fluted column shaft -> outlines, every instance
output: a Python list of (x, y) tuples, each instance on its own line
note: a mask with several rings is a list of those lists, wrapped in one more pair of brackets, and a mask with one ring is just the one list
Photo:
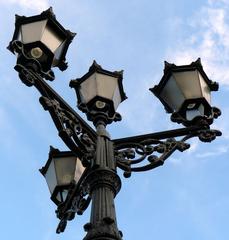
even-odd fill
[(85, 236), (84, 240), (122, 240), (122, 233), (118, 230), (117, 226), (116, 215), (115, 210), (114, 199), (121, 187), (121, 181), (119, 177), (116, 172), (116, 168), (114, 160), (114, 155), (113, 146), (108, 133), (107, 133), (104, 125), (100, 124), (97, 128), (98, 139), (97, 140), (96, 155), (93, 163), (92, 164), (92, 170), (85, 180), (87, 183), (92, 200), (91, 213), (90, 223), (85, 225), (85, 230), (87, 231), (87, 235)]

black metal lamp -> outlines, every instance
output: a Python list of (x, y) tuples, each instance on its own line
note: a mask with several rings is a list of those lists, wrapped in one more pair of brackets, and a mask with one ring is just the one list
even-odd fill
[(51, 198), (54, 203), (58, 205), (63, 202), (64, 202), (67, 196), (69, 188), (72, 183), (77, 184), (85, 169), (82, 165), (80, 160), (70, 151), (62, 151), (62, 152), (57, 149), (50, 147), (49, 158), (46, 164), (40, 171), (46, 180), (51, 194)]
[(41, 65), (43, 71), (45, 72), (49, 71), (53, 67), (59, 67), (59, 69), (63, 71), (67, 68), (67, 64), (65, 61), (65, 57), (68, 47), (72, 40), (75, 34), (67, 30), (57, 21), (55, 16), (51, 8), (38, 15), (29, 17), (21, 16), (16, 15), (15, 30), (13, 37), (8, 48), (13, 52), (18, 52), (18, 48), (23, 48), (24, 53), (28, 58), (32, 58), (37, 60)]
[(105, 70), (99, 65), (94, 61), (88, 72), (82, 77), (78, 79), (70, 81), (70, 86), (74, 88), (76, 92), (78, 100), (78, 107), (84, 112), (86, 112), (89, 120), (93, 120), (92, 113), (102, 113), (107, 115), (107, 118), (111, 119), (115, 118), (116, 114), (116, 110), (119, 104), (127, 98), (124, 92), (122, 83), (123, 75), (123, 71), (117, 72), (118, 71), (112, 72)]
[[(112, 72), (105, 70), (94, 61), (88, 72), (79, 79), (71, 81), (70, 86), (75, 88), (78, 100), (78, 106), (95, 125), (96, 131), (89, 126), (59, 95), (43, 78), (52, 79), (50, 67), (57, 66), (63, 70), (65, 54), (73, 35), (68, 32), (56, 21), (51, 9), (33, 17), (19, 17), (16, 21), (16, 29), (9, 47), (11, 51), (19, 53), (15, 69), (19, 74), (20, 79), (28, 86), (33, 86), (41, 93), (40, 102), (45, 110), (49, 112), (61, 138), (70, 151), (61, 152), (51, 147), (46, 165), (40, 170), (47, 182), (51, 195), (51, 199), (58, 205), (56, 213), (60, 221), (57, 228), (57, 234), (64, 231), (68, 221), (73, 219), (75, 214), (82, 215), (92, 201), (90, 221), (83, 226), (87, 233), (84, 240), (100, 239), (113, 240), (122, 240), (122, 235), (117, 226), (114, 199), (121, 187), (121, 180), (117, 173), (118, 168), (124, 171), (124, 177), (130, 177), (131, 173), (148, 171), (164, 164), (175, 151), (185, 151), (191, 146), (186, 141), (197, 136), (201, 142), (212, 142), (217, 136), (221, 136), (221, 132), (210, 128), (213, 119), (220, 115), (220, 111), (210, 105), (210, 92), (218, 90), (218, 85), (209, 80), (203, 69), (199, 59), (189, 65), (177, 66), (166, 62), (163, 76), (160, 83), (150, 90), (161, 100), (168, 112), (172, 113), (172, 120), (183, 124), (187, 127), (165, 131), (116, 139), (111, 139), (105, 126), (113, 121), (121, 120), (121, 116), (116, 111), (117, 107), (126, 97), (122, 84), (122, 72)], [(86, 170), (83, 166), (79, 158), (85, 163)]]
[(185, 124), (191, 123), (195, 119), (199, 117), (205, 117), (207, 118), (212, 117), (211, 96), (211, 91), (218, 91), (218, 85), (216, 82), (212, 82), (207, 76), (202, 67), (200, 59), (188, 65), (177, 66), (174, 64), (170, 64), (165, 62), (164, 74), (159, 84), (154, 87), (150, 89), (159, 99), (163, 104), (168, 113), (174, 113), (173, 115), (179, 116), (184, 119)]

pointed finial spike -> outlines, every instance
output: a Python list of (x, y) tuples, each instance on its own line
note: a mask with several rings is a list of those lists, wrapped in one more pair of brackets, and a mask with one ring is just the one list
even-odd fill
[(164, 61), (164, 65), (166, 66), (170, 66), (172, 64), (168, 63), (170, 62)]
[(200, 57), (195, 61), (201, 64), (201, 58)]
[(67, 32), (69, 36), (71, 36), (72, 39), (78, 34), (70, 31), (71, 30), (66, 30), (66, 32)]
[(194, 66), (202, 68), (201, 58), (198, 58), (198, 59), (190, 64), (193, 66)]
[(89, 67), (89, 71), (92, 71), (98, 69), (102, 69), (101, 65), (100, 65), (95, 61), (97, 60), (93, 60), (93, 62), (90, 68)]
[(15, 19), (16, 21), (21, 18), (23, 17), (17, 14), (15, 14)]
[(55, 18), (57, 17), (55, 15), (52, 7), (51, 7), (41, 13), (41, 15), (44, 15), (49, 16)]
[(59, 151), (59, 149), (55, 148), (51, 145), (50, 144), (49, 156), (50, 156), (54, 153), (58, 153)]
[(124, 70), (119, 70), (121, 71), (114, 71), (114, 73), (119, 75), (123, 76)]
[(170, 63), (166, 61), (164, 61), (164, 73), (171, 69), (174, 65), (175, 67), (175, 65)]

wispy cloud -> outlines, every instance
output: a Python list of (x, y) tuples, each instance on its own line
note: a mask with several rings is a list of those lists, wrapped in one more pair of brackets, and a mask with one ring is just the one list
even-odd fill
[(191, 62), (201, 56), (204, 68), (212, 78), (222, 84), (229, 85), (229, 70), (228, 66), (229, 62), (229, 30), (228, 17), (229, 1), (224, 0), (217, 1), (213, 1), (209, 0), (206, 6), (202, 7), (199, 12), (190, 19), (185, 23), (186, 27), (191, 29), (192, 34), (184, 41), (179, 41), (179, 50), (174, 52), (174, 49), (169, 49), (167, 58), (171, 61), (177, 64), (182, 64)]
[[(223, 133), (222, 136), (224, 139), (228, 141), (229, 137), (229, 120), (228, 122), (229, 116), (229, 108), (224, 108), (222, 112), (222, 117), (218, 119), (220, 120), (218, 121), (217, 121), (213, 124), (213, 128), (218, 129)], [(224, 120), (227, 119), (226, 121)]]
[(49, 1), (47, 0), (39, 0), (35, 1), (31, 0), (10, 0), (6, 1), (4, 0), (0, 0), (0, 4), (7, 5), (11, 5), (15, 4), (20, 6), (21, 7), (25, 9), (28, 9), (40, 11), (46, 10), (49, 6)]
[(228, 152), (229, 148), (228, 144), (227, 146), (219, 146), (219, 147), (214, 149), (214, 151), (210, 151), (202, 153), (198, 153), (196, 156), (199, 158), (204, 158), (213, 156), (217, 156)]
[(136, 133), (141, 133), (149, 131), (149, 133), (153, 129), (157, 127), (156, 121), (159, 116), (159, 106), (157, 101), (153, 101), (153, 95), (148, 90), (153, 84), (152, 82), (156, 82), (157, 76), (153, 81), (150, 77), (141, 80), (141, 84), (137, 85), (133, 85), (129, 87), (131, 93), (128, 99), (128, 104), (123, 103), (120, 107), (119, 110), (123, 117), (123, 121), (128, 127), (132, 131)]

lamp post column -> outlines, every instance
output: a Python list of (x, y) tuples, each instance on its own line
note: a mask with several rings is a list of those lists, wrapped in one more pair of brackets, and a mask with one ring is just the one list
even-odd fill
[(118, 230), (117, 225), (115, 209), (114, 199), (116, 195), (119, 191), (121, 187), (121, 181), (119, 177), (116, 172), (116, 165), (114, 159), (114, 154), (113, 145), (107, 132), (104, 124), (105, 123), (101, 122), (97, 124), (97, 134), (98, 134), (96, 151), (94, 160), (92, 164), (92, 170), (89, 174), (85, 180), (87, 186), (92, 199), (91, 214), (90, 223), (87, 223), (84, 227), (87, 234), (83, 240), (122, 240), (122, 233)]

